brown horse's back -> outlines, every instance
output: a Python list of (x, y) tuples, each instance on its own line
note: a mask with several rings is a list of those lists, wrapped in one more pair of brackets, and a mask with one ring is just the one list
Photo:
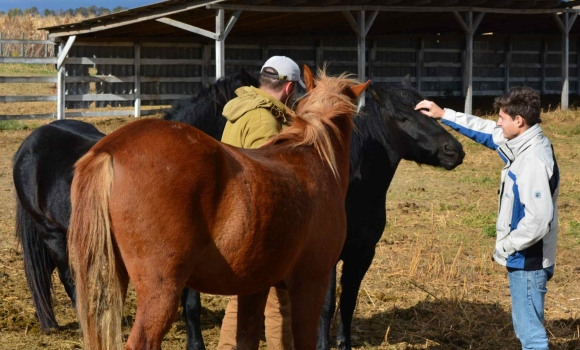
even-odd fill
[[(318, 208), (316, 198), (308, 198), (326, 187), (328, 192), (337, 191), (327, 182), (305, 184), (303, 178), (313, 178), (289, 160), (280, 165), (280, 158), (285, 156), (279, 149), (273, 154), (236, 149), (218, 142), (196, 129), (185, 124), (155, 120), (145, 120), (136, 122), (106, 137), (94, 147), (94, 152), (105, 152), (112, 155), (114, 176), (109, 203), (113, 234), (118, 242), (120, 253), (128, 271), (135, 271), (144, 256), (170, 268), (169, 260), (188, 266), (180, 272), (187, 276), (187, 285), (199, 291), (217, 294), (247, 294), (281, 281), (306, 245), (314, 251), (316, 246), (323, 250), (328, 242), (316, 242), (316, 234), (342, 222), (342, 218), (330, 217), (325, 221), (329, 227), (309, 227), (303, 216), (341, 212), (327, 208)], [(288, 225), (287, 218), (302, 216), (295, 226)], [(280, 253), (273, 255), (268, 253), (275, 249)], [(246, 282), (250, 276), (255, 283), (250, 284)], [(129, 169), (142, 169), (138, 173)]]
[(332, 268), (339, 256), (346, 234), (345, 200), (348, 174), (348, 151), (354, 106), (353, 101), (369, 83), (359, 85), (345, 77), (330, 78), (323, 75), (320, 85), (302, 103), (294, 123), (274, 141), (257, 150), (242, 150), (218, 142), (194, 128), (183, 124), (158, 120), (137, 121), (105, 137), (77, 163), (71, 191), (72, 212), (68, 245), (77, 288), (78, 311), (87, 349), (116, 348), (122, 337), (121, 328), (122, 304), (129, 280), (133, 281), (138, 298), (137, 314), (126, 348), (160, 349), (163, 337), (175, 319), (180, 293), (185, 285), (202, 292), (240, 295), (240, 348), (257, 348), (260, 328), (256, 320), (262, 317), (268, 289), (274, 285), (286, 285), (291, 299), (293, 335), (296, 349), (315, 349), (316, 327)]

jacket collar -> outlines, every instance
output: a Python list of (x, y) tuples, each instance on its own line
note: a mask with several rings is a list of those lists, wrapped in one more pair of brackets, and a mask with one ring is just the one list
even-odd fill
[(535, 137), (542, 134), (542, 130), (538, 123), (528, 129), (522, 134), (513, 139), (509, 140), (501, 146), (498, 151), (502, 154), (508, 159), (507, 166), (513, 162), (517, 156), (530, 146), (530, 141)]
[(516, 156), (528, 147), (530, 141), (531, 140), (538, 135), (542, 133), (542, 130), (539, 124), (535, 124), (535, 125), (531, 127), (522, 134), (515, 138), (507, 141), (507, 144), (512, 151)]
[(250, 86), (250, 89), (257, 94), (263, 98), (271, 102), (277, 108), (281, 111), (283, 112), (286, 110), (286, 106), (280, 101), (275, 98), (263, 90), (260, 89), (252, 86)]

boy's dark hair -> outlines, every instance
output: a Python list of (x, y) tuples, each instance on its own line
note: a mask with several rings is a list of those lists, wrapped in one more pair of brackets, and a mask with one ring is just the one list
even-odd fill
[(524, 87), (517, 87), (511, 88), (507, 94), (495, 98), (493, 106), (498, 111), (501, 109), (513, 119), (519, 114), (525, 121), (527, 125), (532, 126), (538, 123), (541, 123), (540, 115), (541, 111), (540, 94), (532, 88), (523, 86)]
[[(280, 91), (283, 87), (287, 80), (281, 80), (277, 79), (261, 74), (260, 77), (260, 87), (265, 87), (273, 91)], [(267, 73), (271, 75), (278, 75), (278, 71), (276, 69), (269, 67), (263, 68), (263, 72)], [(296, 81), (291, 83), (296, 84)]]

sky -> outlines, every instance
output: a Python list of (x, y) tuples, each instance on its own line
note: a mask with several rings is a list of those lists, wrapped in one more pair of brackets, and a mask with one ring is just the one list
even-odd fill
[(98, 7), (105, 7), (111, 9), (120, 6), (131, 8), (137, 7), (154, 3), (162, 2), (162, 0), (85, 0), (81, 1), (77, 0), (0, 0), (0, 11), (6, 11), (13, 8), (19, 8), (23, 10), (31, 7), (36, 6), (41, 13), (47, 8), (53, 10), (61, 9), (66, 10), (70, 8), (87, 7), (94, 5)]

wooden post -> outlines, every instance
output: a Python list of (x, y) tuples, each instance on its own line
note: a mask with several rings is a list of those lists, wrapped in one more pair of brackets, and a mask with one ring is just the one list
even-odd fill
[[(60, 120), (65, 118), (65, 64), (62, 64), (59, 69), (57, 73), (57, 119)], [(67, 54), (64, 51), (65, 43), (60, 41), (58, 56)]]
[(576, 88), (576, 92), (579, 96), (580, 94), (580, 38), (577, 38), (576, 53), (576, 59), (577, 75)]
[(263, 46), (262, 47), (262, 60), (264, 63), (268, 60), (269, 56), (269, 48), (267, 44)]
[(546, 92), (546, 70), (548, 45), (547, 40), (546, 38), (543, 38), (542, 43), (541, 64), (541, 93), (543, 96)]
[[(354, 19), (350, 11), (343, 11), (344, 15), (357, 36), (358, 44), (358, 79), (361, 81), (365, 81), (366, 74), (366, 36), (378, 14), (378, 11), (375, 11), (369, 16), (368, 23), (365, 15), (365, 11), (361, 10), (358, 14), (358, 21)], [(365, 105), (365, 96), (364, 94), (359, 97), (359, 108)]]
[(209, 78), (211, 75), (211, 46), (209, 45), (204, 45), (202, 48), (202, 69), (201, 67), (202, 83), (204, 85), (209, 84)]
[(562, 35), (561, 61), (562, 71), (562, 81), (561, 104), (561, 110), (567, 110), (569, 105), (569, 33), (572, 26), (578, 16), (577, 12), (570, 13), (568, 12), (562, 12), (563, 20), (555, 13), (553, 15)]
[(223, 9), (218, 9), (216, 16), (216, 35), (218, 35), (218, 39), (216, 41), (216, 53), (215, 57), (216, 67), (216, 80), (221, 77), (225, 76), (225, 38), (223, 37), (224, 31), (224, 18), (225, 14)]
[(372, 80), (374, 76), (373, 65), (373, 64), (376, 60), (377, 40), (373, 40), (372, 42), (372, 46), (370, 50), (370, 56), (368, 62), (368, 79)]
[(563, 13), (564, 19), (564, 25), (567, 30), (562, 34), (562, 82), (561, 105), (561, 110), (568, 110), (569, 100), (569, 17), (567, 12)]
[(365, 24), (365, 11), (363, 10), (358, 12), (358, 23), (360, 28), (362, 29), (357, 37), (358, 37), (358, 69), (357, 73), (359, 82), (365, 80), (366, 56), (366, 36), (364, 32)]
[[(359, 81), (364, 82), (365, 80), (366, 56), (366, 34), (365, 27), (366, 29), (365, 16), (365, 11), (363, 10), (358, 12), (358, 23), (359, 31), (357, 36), (358, 42), (358, 70), (357, 75)], [(361, 108), (365, 105), (365, 94), (363, 93), (359, 98), (358, 107)]]
[(315, 59), (316, 65), (317, 66), (313, 68), (318, 68), (322, 68), (324, 64), (324, 52), (323, 54), (324, 49), (324, 45), (323, 40), (318, 40), (317, 43), (316, 52), (315, 57), (316, 55), (316, 61)]
[(472, 114), (472, 97), (473, 63), (473, 36), (474, 32), (473, 27), (473, 12), (469, 11), (467, 15), (467, 22), (469, 31), (466, 35), (466, 62), (465, 66), (466, 72), (465, 71), (466, 80), (465, 105), (464, 112), (467, 114)]
[(463, 82), (465, 99), (465, 107), (464, 112), (468, 114), (472, 113), (472, 84), (473, 76), (472, 78), (473, 70), (473, 40), (474, 34), (478, 27), (485, 13), (484, 12), (480, 12), (474, 21), (472, 11), (466, 12), (466, 18), (465, 21), (457, 11), (456, 11), (453, 13), (461, 27), (466, 34), (466, 43), (465, 50)]
[(508, 92), (510, 88), (510, 74), (511, 60), (512, 54), (511, 56), (512, 46), (512, 38), (508, 37), (505, 42), (505, 46), (504, 53), (505, 60), (504, 81), (504, 93)]
[(134, 85), (135, 96), (134, 103), (135, 112), (134, 113), (135, 118), (142, 116), (140, 111), (141, 105), (141, 64), (140, 66), (141, 47), (140, 42), (134, 42), (134, 72), (135, 76)]
[[(48, 44), (45, 44), (45, 55), (43, 56), (48, 57)], [(49, 40), (49, 34), (46, 34), (45, 40)]]
[[(3, 57), (3, 45), (4, 44), (0, 43), (0, 57)], [(2, 34), (0, 31), (0, 40), (2, 40)]]
[[(19, 56), (24, 57), (25, 57), (25, 52), (24, 43), (21, 43), (21, 55)], [(24, 33), (21, 33), (21, 40), (24, 40)]]
[(415, 74), (416, 88), (420, 93), (421, 89), (421, 85), (422, 69), (424, 57), (424, 42), (423, 38), (419, 38), (418, 46), (418, 50), (416, 54), (416, 72)]

